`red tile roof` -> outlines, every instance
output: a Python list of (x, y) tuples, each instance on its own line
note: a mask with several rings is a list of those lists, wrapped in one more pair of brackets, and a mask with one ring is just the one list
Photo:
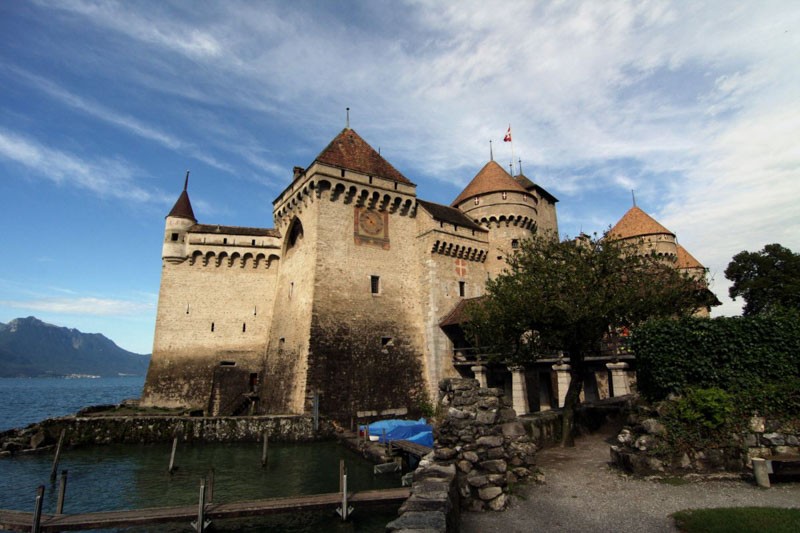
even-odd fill
[(473, 179), (451, 204), (454, 207), (464, 201), (473, 197), (488, 193), (504, 191), (520, 192), (527, 193), (526, 189), (516, 181), (495, 161), (489, 161), (478, 173)]
[(380, 177), (402, 183), (414, 185), (411, 181), (406, 178), (389, 163), (352, 129), (344, 128), (317, 157), (315, 161), (332, 166), (356, 171), (368, 175)]
[(417, 200), (419, 205), (435, 219), (441, 221), (447, 222), (478, 231), (484, 232), (488, 232), (488, 230), (471, 220), (461, 211), (455, 208), (431, 202), (421, 200)]
[(280, 231), (276, 229), (264, 228), (259, 228), (232, 226), (227, 226), (208, 224), (195, 224), (188, 229), (189, 233), (221, 234), (232, 235), (257, 236), (281, 237)]
[(685, 269), (694, 268), (705, 268), (701, 263), (688, 252), (688, 251), (678, 243), (677, 248), (677, 263), (676, 261), (677, 268)]
[(466, 309), (469, 305), (477, 303), (485, 299), (486, 295), (472, 298), (460, 300), (446, 316), (442, 318), (439, 324), (440, 327), (444, 327), (452, 325), (458, 325), (467, 322), (466, 315)]
[(675, 235), (638, 207), (634, 206), (625, 214), (609, 232), (610, 237), (623, 239), (641, 236), (659, 234), (666, 234), (674, 236)]

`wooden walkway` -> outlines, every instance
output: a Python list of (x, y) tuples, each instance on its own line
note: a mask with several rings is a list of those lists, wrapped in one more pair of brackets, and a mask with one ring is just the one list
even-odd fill
[[(120, 527), (143, 526), (149, 524), (175, 522), (190, 522), (196, 519), (198, 514), (198, 504), (186, 506), (86, 513), (82, 514), (41, 515), (41, 532), (71, 531)], [(277, 513), (328, 509), (332, 511), (342, 503), (342, 492), (313, 495), (268, 499), (231, 503), (206, 503), (204, 516), (210, 520), (256, 516)], [(356, 492), (348, 495), (348, 503), (355, 506), (363, 505), (395, 504), (404, 502), (410, 495), (410, 488), (387, 489)], [(0, 529), (11, 531), (28, 532), (32, 530), (33, 513), (0, 510)]]
[(409, 441), (405, 440), (395, 440), (390, 442), (393, 454), (397, 450), (404, 452), (417, 457), (418, 458), (422, 458), (433, 450), (432, 448)]

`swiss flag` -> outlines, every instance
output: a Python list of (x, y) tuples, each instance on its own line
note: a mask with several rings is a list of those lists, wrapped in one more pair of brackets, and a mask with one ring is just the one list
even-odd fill
[(508, 128), (508, 129), (503, 139), (505, 143), (506, 142), (511, 142), (512, 140), (511, 129), (510, 124)]

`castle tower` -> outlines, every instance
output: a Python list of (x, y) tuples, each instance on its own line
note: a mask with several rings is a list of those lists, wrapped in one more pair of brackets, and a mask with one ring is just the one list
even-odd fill
[(170, 212), (166, 217), (164, 242), (162, 248), (162, 260), (176, 264), (184, 261), (187, 257), (185, 244), (187, 233), (190, 227), (197, 223), (191, 204), (188, 193), (188, 184), (189, 172), (187, 171), (183, 190)]
[(637, 206), (632, 206), (609, 232), (610, 238), (635, 246), (639, 254), (652, 254), (666, 261), (674, 264), (678, 257), (678, 251), (675, 234), (670, 231), (647, 214)]
[(497, 163), (492, 160), (484, 166), (451, 205), (460, 210), (469, 218), (489, 230), (489, 251), (486, 261), (486, 268), (489, 276), (493, 278), (505, 269), (507, 255), (512, 253), (519, 245), (520, 241), (530, 236), (538, 230), (539, 215), (537, 209), (540, 200), (521, 185)]
[(306, 169), (296, 168), (292, 183), (272, 202), (276, 228), (285, 236), (267, 357), (266, 376), (262, 396), (269, 412), (307, 412), (315, 395), (319, 398), (321, 412), (347, 421), (357, 411), (379, 412), (412, 407), (421, 400), (424, 389), (417, 251), (416, 244), (416, 187), (350, 128), (343, 129)]

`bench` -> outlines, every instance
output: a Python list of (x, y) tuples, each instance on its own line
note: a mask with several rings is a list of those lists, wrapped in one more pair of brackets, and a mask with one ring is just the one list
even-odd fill
[(770, 488), (769, 474), (780, 475), (800, 475), (800, 455), (790, 454), (781, 454), (763, 458), (753, 458), (753, 470), (757, 484), (761, 487), (766, 488)]

